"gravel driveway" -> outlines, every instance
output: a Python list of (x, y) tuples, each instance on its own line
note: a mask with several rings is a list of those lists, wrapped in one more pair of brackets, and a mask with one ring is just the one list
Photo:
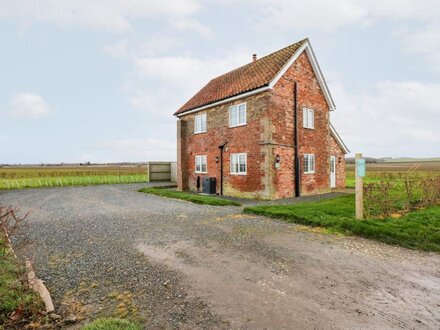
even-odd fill
[(0, 205), (14, 205), (25, 211), (31, 211), (29, 231), (36, 243), (25, 253), (32, 257), (38, 274), (46, 283), (53, 296), (58, 312), (65, 315), (72, 313), (84, 321), (105, 315), (116, 315), (139, 320), (146, 328), (183, 329), (205, 328), (278, 329), (333, 329), (436, 329), (440, 328), (440, 255), (412, 251), (357, 238), (325, 234), (320, 231), (267, 218), (240, 214), (241, 208), (202, 206), (135, 192), (141, 185), (102, 186), (58, 188), (0, 192)]

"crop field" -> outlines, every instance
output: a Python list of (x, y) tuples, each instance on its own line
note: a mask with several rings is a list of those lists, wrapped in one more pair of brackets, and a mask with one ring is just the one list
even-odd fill
[[(431, 176), (440, 176), (440, 161), (426, 161), (424, 162), (394, 162), (376, 163), (366, 164), (366, 176), (364, 179), (364, 183), (376, 182), (386, 177), (393, 179), (400, 182), (401, 178), (409, 175), (422, 177)], [(352, 189), (355, 185), (355, 168), (354, 164), (346, 164), (346, 186)]]
[(130, 183), (146, 182), (148, 179), (148, 171), (147, 166), (126, 165), (122, 166), (114, 165), (105, 166), (95, 165), (86, 165), (82, 166), (48, 166), (14, 167), (10, 166), (0, 167), (0, 189), (14, 189), (46, 187), (84, 185), (107, 184)]

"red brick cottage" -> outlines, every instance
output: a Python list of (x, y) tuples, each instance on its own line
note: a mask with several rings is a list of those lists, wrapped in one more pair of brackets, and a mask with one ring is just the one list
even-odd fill
[(257, 60), (254, 54), (253, 62), (213, 79), (175, 113), (177, 117), (178, 162), (177, 166), (178, 190), (201, 190), (205, 177), (216, 178), (215, 193), (227, 195), (271, 199), (329, 192), (334, 187), (345, 187), (345, 164), (344, 155), (349, 151), (329, 121), (330, 111), (334, 110), (335, 106), (308, 39), (305, 39)]

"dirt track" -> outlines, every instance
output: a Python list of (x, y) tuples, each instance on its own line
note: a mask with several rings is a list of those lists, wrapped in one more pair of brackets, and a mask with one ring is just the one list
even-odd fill
[(436, 329), (440, 328), (440, 255), (421, 253), (364, 240), (312, 232), (308, 228), (266, 218), (239, 214), (241, 209), (200, 206), (138, 193), (133, 185), (86, 187), (59, 189), (45, 189), (0, 193), (0, 204), (16, 204), (23, 210), (33, 210), (30, 217), (32, 233), (36, 240), (36, 265), (40, 275), (54, 294), (55, 302), (59, 306), (69, 298), (84, 306), (85, 319), (114, 313), (119, 298), (112, 298), (111, 294), (125, 292), (128, 316), (142, 321), (146, 327), (178, 328), (311, 329)]

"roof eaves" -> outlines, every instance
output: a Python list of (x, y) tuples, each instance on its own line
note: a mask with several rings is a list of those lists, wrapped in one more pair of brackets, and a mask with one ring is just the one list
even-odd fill
[(330, 130), (331, 134), (335, 139), (338, 144), (341, 148), (345, 154), (349, 154), (350, 152), (350, 151), (339, 135), (334, 127), (330, 121)]
[(261, 86), (241, 93), (218, 100), (209, 103), (199, 107), (194, 107), (196, 108), (186, 110), (182, 112), (176, 112), (175, 111), (174, 116), (179, 117), (192, 113), (204, 110), (215, 106), (229, 102), (246, 97), (252, 95), (263, 92), (270, 89), (270, 88), (267, 83), (266, 85)]

